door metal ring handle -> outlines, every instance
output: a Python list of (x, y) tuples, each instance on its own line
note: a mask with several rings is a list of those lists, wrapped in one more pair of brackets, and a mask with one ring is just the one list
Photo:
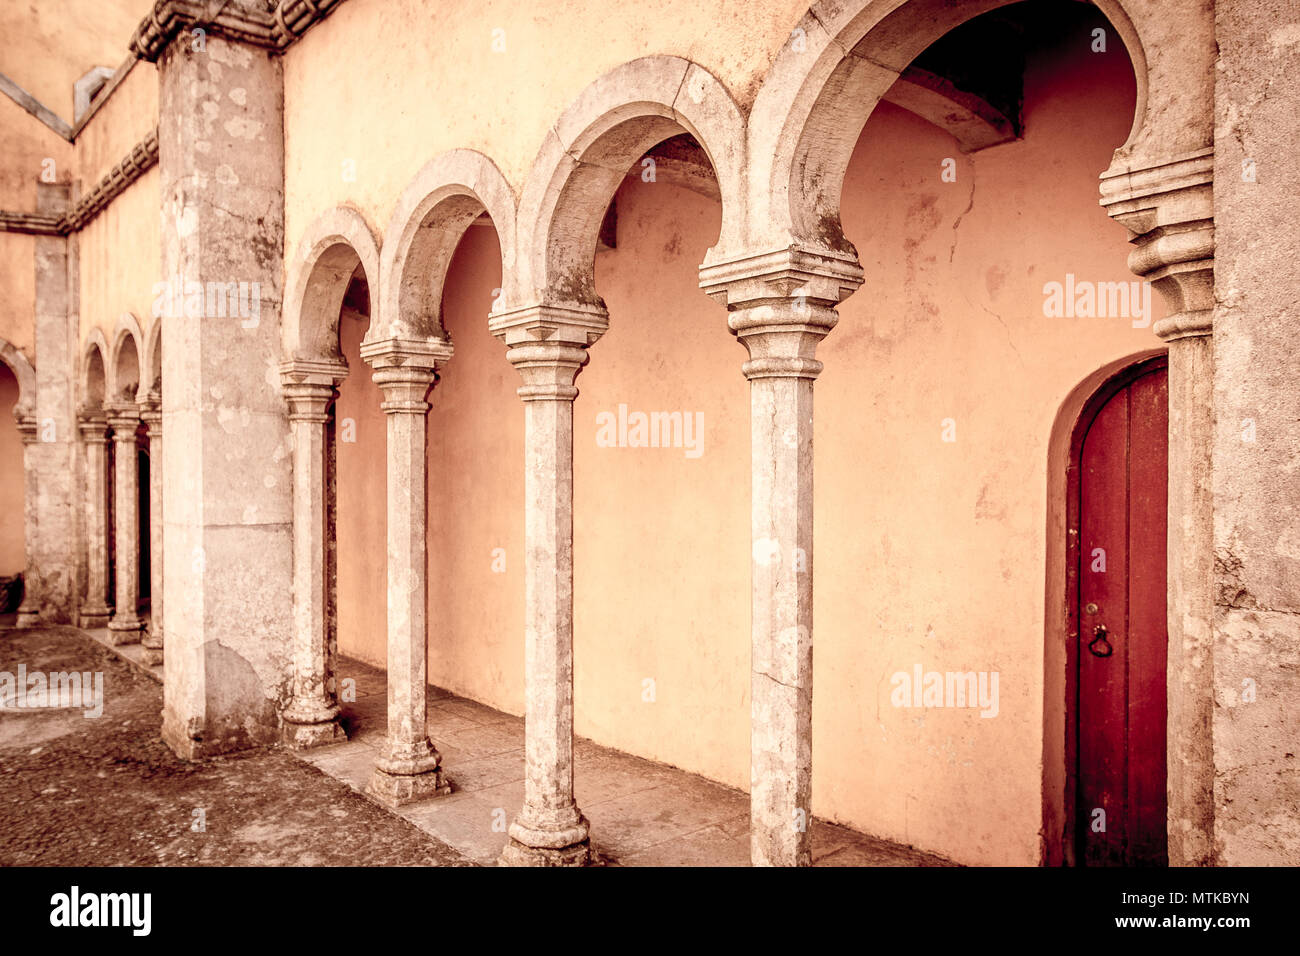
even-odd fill
[(1088, 649), (1094, 656), (1103, 658), (1111, 656), (1113, 652), (1113, 647), (1108, 640), (1108, 632), (1106, 626), (1098, 624), (1094, 630), (1094, 638), (1088, 643)]

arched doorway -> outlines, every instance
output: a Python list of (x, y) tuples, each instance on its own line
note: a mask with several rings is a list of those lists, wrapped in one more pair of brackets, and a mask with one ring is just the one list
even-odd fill
[(1166, 356), (1135, 362), (1104, 382), (1086, 403), (1073, 429), (1067, 478), (1067, 612), (1067, 794), (1066, 859), (1078, 865), (1166, 865), (1166, 557), (1168, 392)]

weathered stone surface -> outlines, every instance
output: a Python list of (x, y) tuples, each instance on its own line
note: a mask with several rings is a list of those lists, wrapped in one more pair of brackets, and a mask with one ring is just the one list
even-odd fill
[(1294, 156), (1300, 133), (1300, 89), (1294, 80), (1300, 67), (1300, 26), (1293, 3), (1220, 0), (1214, 7), (1219, 59), (1216, 77), (1214, 211), (1216, 240), (1213, 369), (1215, 413), (1213, 515), (1214, 646), (1213, 650), (1214, 860), (1223, 865), (1294, 865), (1300, 861), (1300, 779), (1296, 742), (1300, 737), (1300, 659), (1300, 471), (1295, 467), (1300, 451), (1300, 351), (1296, 347), (1296, 289), (1300, 287), (1300, 174)]
[(200, 51), (187, 42), (174, 43), (160, 56), (160, 171), (163, 208), (163, 280), (242, 286), (244, 308), (236, 311), (229, 298), (222, 315), (176, 308), (162, 316), (163, 476), (164, 499), (164, 630), (168, 636), (163, 737), (181, 756), (198, 757), (280, 739), (280, 714), (290, 694), (292, 615), (292, 494), (290, 432), (277, 374), (283, 249), (283, 93), (280, 61), (265, 51), (210, 35)]
[(363, 358), (375, 369), (374, 380), (383, 389), (387, 434), (387, 519), (388, 735), (367, 791), (382, 802), (396, 806), (429, 796), (451, 792), (441, 772), (441, 756), (428, 737), (425, 692), (427, 672), (426, 452), (427, 393), (437, 380), (437, 369), (452, 356), (450, 343), (410, 342), (404, 344), (390, 340), (361, 346)]

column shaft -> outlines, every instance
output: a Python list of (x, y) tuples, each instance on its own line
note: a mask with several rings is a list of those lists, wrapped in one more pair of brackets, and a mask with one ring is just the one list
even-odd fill
[(140, 420), (133, 411), (114, 410), (109, 422), (113, 430), (114, 452), (114, 542), (116, 591), (114, 612), (109, 624), (110, 640), (117, 645), (139, 641), (144, 624), (138, 614), (140, 542), (139, 538), (137, 432)]
[(87, 587), (85, 601), (81, 609), (79, 624), (84, 630), (105, 627), (111, 614), (108, 590), (107, 496), (107, 450), (108, 436), (107, 423), (103, 417), (90, 417), (83, 420), (80, 427), (85, 457), (85, 477), (86, 489), (85, 512), (87, 552)]
[(808, 832), (811, 799), (813, 471), (812, 442), (814, 370), (806, 377), (783, 374), (771, 362), (749, 362), (745, 367), (751, 381), (752, 505), (751, 856), (756, 865), (810, 865), (811, 855)]
[(525, 460), (526, 724), (524, 805), (509, 829), (510, 840), (500, 861), (506, 865), (581, 866), (591, 860), (588, 823), (574, 800), (573, 730), (573, 403), (578, 391), (572, 384), (587, 358), (586, 348), (557, 344), (515, 346), (507, 354), (524, 379), (519, 393), (525, 404)]
[(333, 687), (327, 618), (325, 475), (328, 406), (335, 396), (334, 381), (285, 385), (288, 398), (294, 445), (294, 671), (293, 698), (284, 712), (286, 744), (301, 749), (346, 739), (338, 720), (340, 711)]
[(142, 411), (141, 416), (148, 430), (149, 444), (149, 539), (147, 543), (150, 557), (150, 616), (147, 630), (142, 640), (145, 662), (155, 665), (163, 663), (164, 648), (163, 567), (163, 482), (162, 459), (163, 452), (162, 415), (160, 406), (155, 400)]
[(387, 528), (388, 728), (386, 744), (367, 789), (371, 794), (392, 805), (451, 791), (440, 770), (441, 756), (428, 738), (426, 720), (427, 593), (426, 568), (426, 418), (429, 407), (425, 397), (437, 378), (434, 370), (416, 366), (380, 366), (373, 377), (383, 390), (387, 433)]

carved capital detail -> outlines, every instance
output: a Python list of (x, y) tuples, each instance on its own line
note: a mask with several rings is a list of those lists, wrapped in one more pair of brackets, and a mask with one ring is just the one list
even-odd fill
[(839, 321), (835, 307), (863, 283), (863, 271), (855, 258), (845, 254), (794, 247), (759, 253), (701, 266), (699, 284), (706, 293), (729, 308), (728, 326), (748, 351), (750, 358), (742, 368), (748, 379), (785, 378), (815, 379), (824, 366), (815, 359), (816, 346)]
[(567, 303), (563, 304), (536, 304), (489, 315), (489, 331), (512, 349), (518, 346), (541, 343), (584, 349), (598, 340), (608, 328), (608, 313), (601, 305)]
[(133, 402), (115, 402), (105, 404), (107, 423), (113, 432), (113, 440), (122, 444), (134, 444), (141, 419), (139, 407)]
[(745, 309), (774, 300), (832, 308), (863, 284), (863, 270), (853, 255), (822, 250), (809, 250), (793, 245), (786, 248), (750, 254), (704, 265), (700, 268), (700, 287), (707, 294), (731, 310)]
[(1135, 274), (1152, 283), (1169, 305), (1171, 314), (1154, 324), (1153, 331), (1166, 341), (1212, 334), (1214, 301), (1213, 149), (1208, 147), (1151, 167), (1124, 167), (1108, 169), (1101, 177), (1101, 203), (1110, 216), (1127, 228), (1134, 248), (1129, 257), (1129, 267)]

